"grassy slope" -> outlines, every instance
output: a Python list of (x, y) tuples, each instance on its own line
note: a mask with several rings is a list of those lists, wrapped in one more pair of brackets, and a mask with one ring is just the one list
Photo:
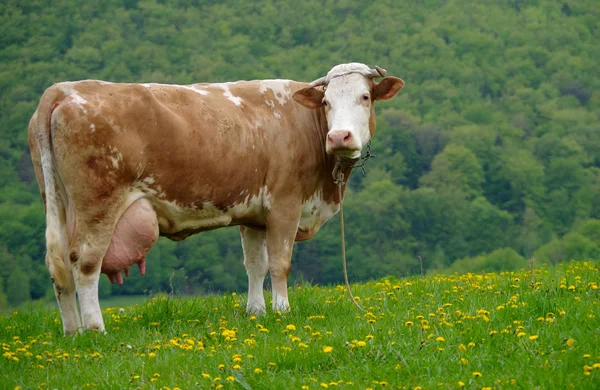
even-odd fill
[(553, 268), (540, 267), (534, 274), (532, 285), (529, 272), (497, 274), (423, 277), (400, 280), (389, 279), (353, 286), (367, 312), (361, 313), (350, 304), (342, 287), (301, 286), (290, 291), (293, 310), (288, 314), (271, 313), (257, 319), (244, 314), (245, 296), (235, 295), (205, 297), (193, 299), (155, 298), (143, 304), (127, 308), (122, 312), (115, 308), (105, 310), (108, 335), (90, 333), (66, 338), (62, 336), (58, 311), (39, 311), (0, 317), (0, 342), (4, 348), (0, 363), (0, 387), (49, 388), (205, 388), (209, 387), (271, 389), (338, 387), (351, 388), (459, 388), (461, 383), (467, 388), (600, 388), (600, 273), (595, 263), (572, 263)]

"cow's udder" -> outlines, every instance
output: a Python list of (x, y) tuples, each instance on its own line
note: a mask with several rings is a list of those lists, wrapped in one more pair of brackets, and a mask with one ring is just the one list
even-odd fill
[(116, 280), (119, 284), (123, 284), (123, 280), (121, 271), (124, 271), (127, 277), (129, 274), (129, 267), (134, 264), (138, 264), (141, 274), (144, 275), (146, 270), (145, 256), (155, 243), (159, 235), (159, 231), (156, 213), (147, 199), (143, 198), (134, 202), (125, 212), (119, 220), (115, 228), (111, 241), (110, 246), (103, 260), (101, 272), (106, 274), (113, 284)]

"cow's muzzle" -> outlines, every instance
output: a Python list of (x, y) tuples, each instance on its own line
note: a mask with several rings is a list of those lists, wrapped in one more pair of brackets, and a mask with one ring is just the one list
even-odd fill
[(361, 146), (359, 140), (355, 137), (351, 131), (343, 130), (335, 130), (329, 132), (327, 138), (327, 148), (329, 152), (342, 157), (353, 157), (356, 155), (360, 155)]

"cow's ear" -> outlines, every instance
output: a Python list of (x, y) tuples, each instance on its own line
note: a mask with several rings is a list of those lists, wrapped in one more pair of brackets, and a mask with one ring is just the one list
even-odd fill
[(308, 87), (296, 91), (293, 95), (293, 99), (300, 104), (306, 107), (311, 109), (315, 109), (320, 107), (325, 103), (323, 102), (324, 96), (324, 91), (319, 88)]
[(387, 100), (393, 98), (403, 87), (405, 83), (402, 79), (395, 77), (386, 77), (376, 84), (374, 88), (374, 92), (375, 100)]

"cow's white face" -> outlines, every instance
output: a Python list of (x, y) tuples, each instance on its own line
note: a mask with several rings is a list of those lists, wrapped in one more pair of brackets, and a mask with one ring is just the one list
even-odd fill
[(359, 158), (362, 147), (371, 137), (370, 122), (372, 113), (371, 84), (362, 74), (352, 73), (331, 80), (324, 93), (323, 102), (328, 124), (328, 132), (326, 144), (326, 150), (328, 154), (334, 153), (340, 157)]
[(333, 68), (326, 77), (312, 83), (317, 85), (299, 90), (293, 96), (297, 102), (309, 108), (316, 109), (322, 107), (327, 117), (328, 131), (326, 142), (326, 152), (341, 157), (355, 159), (360, 157), (363, 145), (369, 141), (375, 130), (375, 114), (373, 105), (376, 100), (385, 100), (390, 99), (403, 87), (404, 83), (401, 79), (394, 77), (386, 77), (379, 83), (374, 82), (373, 70), (363, 64), (352, 63), (339, 65)]

